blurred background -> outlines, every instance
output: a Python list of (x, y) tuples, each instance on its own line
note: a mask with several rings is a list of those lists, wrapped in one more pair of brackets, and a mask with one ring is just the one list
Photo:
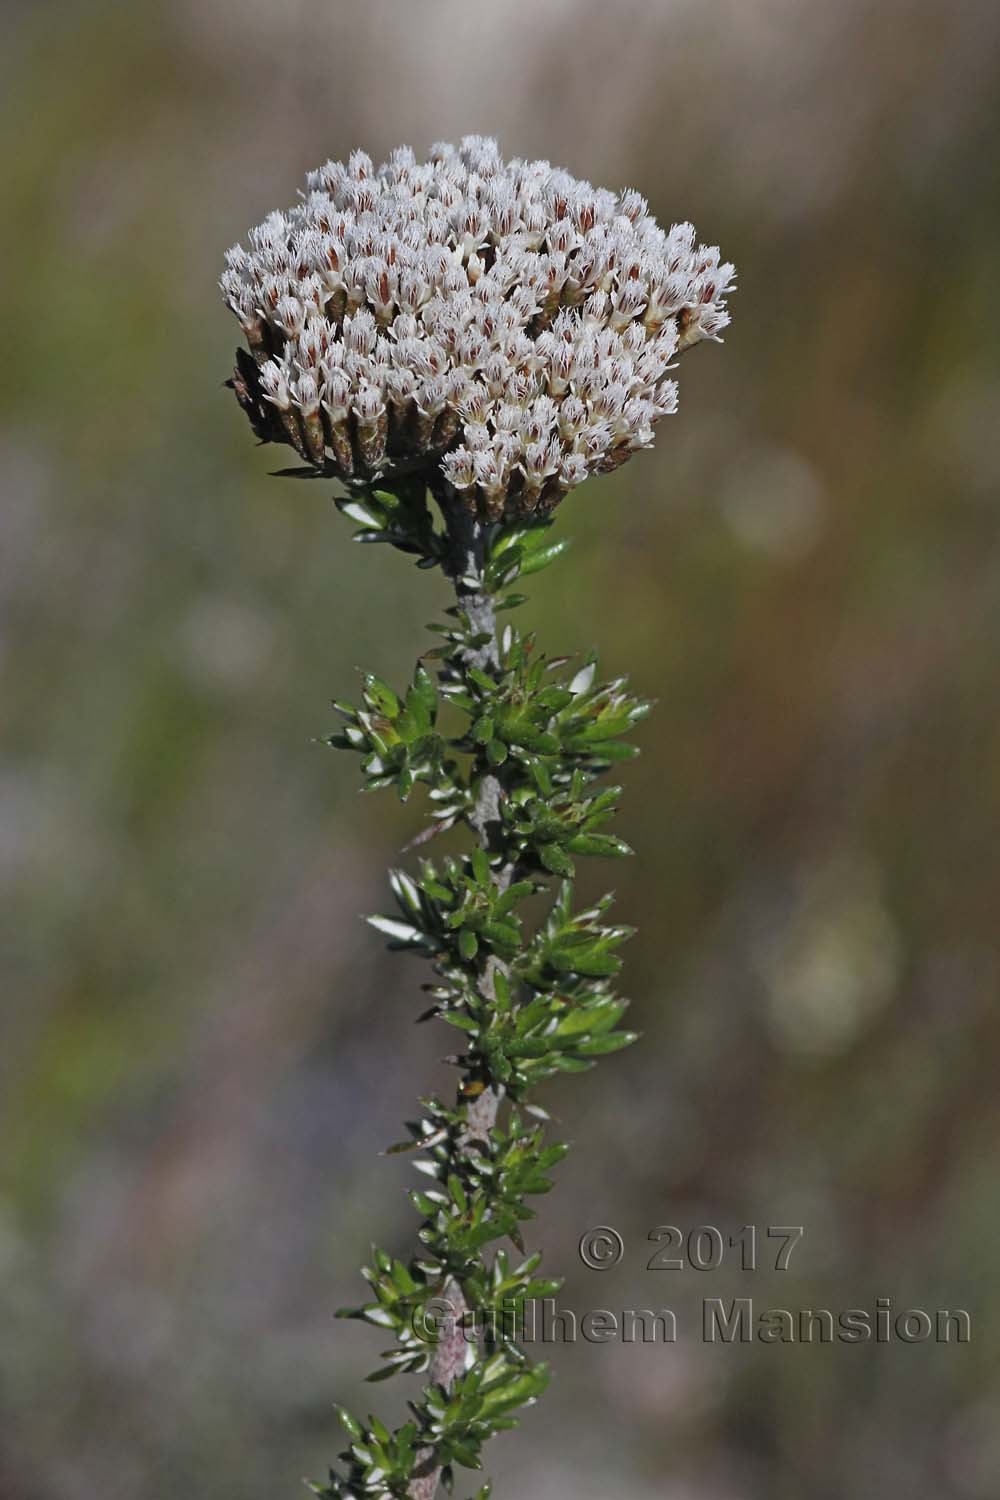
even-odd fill
[[(676, 1346), (555, 1346), (553, 1391), (491, 1454), (498, 1494), (544, 1500), (992, 1499), (1000, 1492), (998, 1239), (1000, 903), (1000, 369), (998, 325), (1000, 11), (991, 0), (617, 0), (512, 0), (503, 6), (243, 0), (6, 2), (0, 80), (6, 258), (0, 291), (11, 354), (0, 376), (0, 867), (4, 920), (0, 1070), (0, 1490), (1, 1500), (277, 1500), (324, 1470), (343, 1440), (331, 1404), (365, 1405), (378, 1334), (330, 1316), (361, 1293), (355, 1269), (373, 1238), (402, 1254), (414, 1233), (405, 1159), (379, 1159), (421, 1091), (449, 1086), (445, 1036), (417, 1026), (419, 965), (389, 957), (357, 914), (385, 907), (385, 868), (415, 829), (416, 808), (357, 796), (356, 764), (317, 745), (362, 664), (400, 681), (446, 586), (385, 549), (355, 550), (324, 489), (269, 479), (283, 453), (256, 449), (225, 380), (238, 330), (215, 293), (223, 253), (327, 156), (495, 132), (506, 153), (545, 156), (605, 186), (638, 186), (663, 221), (688, 218), (740, 268), (726, 347), (703, 346), (682, 362), (680, 415), (662, 423), (656, 450), (571, 498), (558, 525), (576, 538), (570, 560), (540, 581), (525, 615), (553, 651), (600, 647), (604, 666), (660, 701), (628, 780), (623, 832), (640, 857), (591, 878), (616, 881), (622, 916), (639, 925), (626, 970), (642, 1044), (545, 1096), (575, 1147), (535, 1234), (571, 1308), (673, 1307), (681, 1330)], [(968, 1308), (970, 1345), (706, 1346), (698, 1335), (701, 1298), (739, 1295), (780, 1306)], [(653, 1226), (805, 1225), (787, 1273), (646, 1272)], [(575, 1248), (594, 1224), (616, 1225), (627, 1251), (614, 1273), (587, 1272)], [(403, 1383), (370, 1392), (383, 1415), (402, 1411)]]

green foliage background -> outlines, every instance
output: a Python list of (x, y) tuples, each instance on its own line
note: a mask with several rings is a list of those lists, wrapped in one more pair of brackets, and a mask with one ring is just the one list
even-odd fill
[[(553, 1346), (546, 1406), (490, 1457), (509, 1495), (750, 1500), (825, 1496), (987, 1499), (995, 1493), (998, 971), (1000, 712), (996, 665), (1000, 569), (995, 150), (1000, 23), (988, 0), (623, 4), (468, 5), (187, 0), (168, 6), (65, 3), (8, 6), (0, 74), (6, 264), (0, 288), (8, 352), (0, 382), (0, 877), (4, 915), (0, 1076), (0, 1496), (7, 1500), (291, 1495), (339, 1441), (332, 1402), (352, 1402), (373, 1352), (366, 1331), (331, 1321), (370, 1239), (402, 1253), (412, 1231), (406, 1162), (377, 1159), (422, 1091), (449, 1086), (432, 1028), (415, 1028), (416, 979), (357, 918), (385, 906), (384, 870), (413, 831), (410, 810), (357, 795), (351, 770), (313, 742), (333, 728), (329, 699), (356, 696), (356, 664), (401, 682), (448, 589), (386, 549), (355, 549), (321, 487), (272, 481), (223, 382), (238, 330), (213, 293), (222, 252), (325, 156), (482, 131), (604, 183), (638, 185), (662, 219), (690, 218), (741, 270), (725, 349), (697, 349), (681, 365), (681, 413), (662, 424), (657, 449), (570, 498), (557, 525), (572, 554), (536, 584), (523, 616), (549, 650), (600, 648), (603, 668), (657, 701), (616, 827), (641, 856), (614, 867), (619, 913), (640, 928), (625, 970), (641, 1044), (546, 1098), (576, 1146), (540, 1219), (548, 1270), (569, 1274), (563, 1300), (576, 1309), (673, 1306), (683, 1333), (676, 1347)], [(969, 1307), (975, 1340), (962, 1347), (706, 1348), (697, 1337), (701, 1297), (745, 1294), (766, 1305)], [(646, 1273), (654, 1224), (805, 1224), (789, 1273)], [(575, 1260), (582, 1231), (605, 1222), (625, 1236), (623, 1265), (601, 1277)]]

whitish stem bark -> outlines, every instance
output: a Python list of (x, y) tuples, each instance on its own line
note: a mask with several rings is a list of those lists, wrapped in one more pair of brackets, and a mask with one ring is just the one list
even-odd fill
[[(468, 615), (475, 635), (489, 636), (485, 642), (467, 655), (467, 664), (485, 671), (500, 665), (494, 598), (482, 585), (485, 557), (484, 527), (466, 510), (455, 507), (445, 513), (452, 546), (447, 570), (455, 586), (457, 599)], [(469, 1344), (464, 1321), (469, 1309), (461, 1287), (455, 1278), (449, 1278), (441, 1295), (450, 1308), (447, 1326), (441, 1331), (429, 1372), (430, 1381), (447, 1388), (465, 1371)], [(491, 771), (480, 780), (474, 810), (468, 820), (484, 850), (496, 849), (501, 831), (502, 779)], [(496, 1119), (503, 1092), (502, 1087), (488, 1087), (466, 1103), (464, 1132), (458, 1143), (459, 1149), (475, 1141), (487, 1141)], [(434, 1448), (426, 1448), (418, 1455), (417, 1476), (408, 1487), (411, 1500), (434, 1500), (442, 1469), (434, 1463)], [(495, 1001), (495, 976), (501, 961), (489, 958), (479, 979), (479, 990), (490, 1002)], [(505, 889), (513, 877), (513, 864), (504, 864), (493, 875), (498, 887)]]

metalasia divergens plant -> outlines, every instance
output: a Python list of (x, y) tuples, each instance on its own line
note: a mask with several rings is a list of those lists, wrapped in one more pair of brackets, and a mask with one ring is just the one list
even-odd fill
[[(454, 1103), (426, 1097), (406, 1143), (429, 1182), (411, 1197), (422, 1219), (418, 1249), (406, 1264), (377, 1249), (365, 1271), (372, 1300), (350, 1311), (393, 1335), (374, 1380), (405, 1371), (426, 1377), (409, 1421), (395, 1431), (340, 1411), (350, 1440), (321, 1497), (430, 1497), (461, 1468), (480, 1469), (482, 1444), (539, 1395), (547, 1376), (519, 1344), (518, 1308), (557, 1289), (525, 1250), (520, 1227), (567, 1147), (544, 1142), (545, 1112), (527, 1098), (536, 1084), (558, 1072), (580, 1072), (635, 1038), (619, 1026), (627, 1004), (612, 987), (629, 929), (608, 920), (609, 897), (582, 911), (574, 907), (575, 860), (631, 852), (608, 828), (620, 788), (598, 785), (612, 766), (636, 753), (625, 737), (649, 709), (621, 680), (598, 682), (595, 660), (548, 659), (511, 623), (498, 628), (496, 615), (524, 601), (510, 586), (554, 561), (566, 544), (550, 537), (555, 505), (588, 475), (609, 472), (652, 441), (656, 422), (676, 409), (675, 356), (725, 327), (733, 271), (684, 224), (662, 231), (637, 193), (600, 190), (542, 162), (503, 161), (494, 141), (469, 136), (458, 149), (438, 144), (425, 164), (401, 147), (377, 170), (363, 151), (311, 173), (300, 204), (270, 217), (229, 253), (221, 289), (247, 336), (231, 383), (259, 438), (291, 445), (303, 463), (282, 473), (339, 480), (345, 492), (336, 505), (360, 526), (358, 541), (389, 543), (450, 577), (457, 599), (403, 694), (369, 674), (360, 705), (337, 703), (344, 724), (329, 743), (359, 752), (366, 787), (394, 786), (402, 800), (423, 783), (431, 815), (416, 844), (463, 823), (473, 835), (473, 849), (391, 874), (397, 913), (370, 919), (394, 947), (422, 954), (434, 970), (427, 1013), (455, 1029), (460, 1080)], [(524, 903), (545, 891), (552, 901), (547, 917), (529, 925)]]

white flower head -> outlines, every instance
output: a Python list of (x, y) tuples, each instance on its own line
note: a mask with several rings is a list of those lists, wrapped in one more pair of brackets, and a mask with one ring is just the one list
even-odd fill
[(717, 339), (729, 321), (725, 303), (735, 272), (684, 223), (660, 229), (639, 192), (600, 190), (543, 161), (503, 160), (494, 140), (470, 135), (457, 146), (436, 144), (425, 164), (401, 146), (379, 167), (361, 150), (310, 173), (299, 205), (270, 215), (226, 255), (222, 292), (245, 334), (251, 354), (240, 353), (234, 387), (259, 437), (289, 443), (315, 468), (357, 486), (420, 472), (440, 499), (461, 501), (486, 519), (547, 511), (590, 474), (610, 471), (653, 440), (655, 423), (676, 409), (677, 387), (670, 375), (678, 354), (700, 340)]

